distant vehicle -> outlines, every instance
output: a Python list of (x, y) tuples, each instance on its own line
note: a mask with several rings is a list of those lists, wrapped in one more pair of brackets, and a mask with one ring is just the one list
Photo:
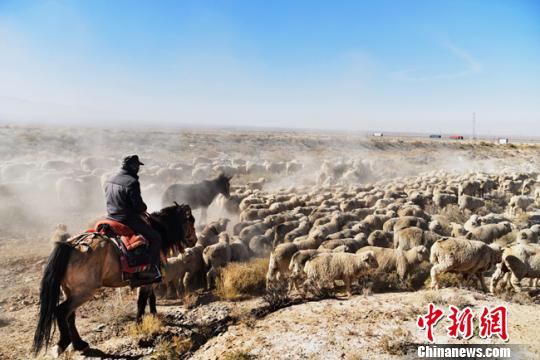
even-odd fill
[(383, 133), (381, 132), (374, 132), (373, 135), (375, 137), (383, 137)]
[(464, 138), (463, 136), (459, 135), (453, 135), (449, 137), (450, 139), (457, 140), (463, 140)]
[(431, 138), (436, 139), (440, 139), (442, 136), (438, 134), (432, 134), (428, 137)]
[(507, 144), (509, 143), (509, 139), (507, 138), (499, 138), (498, 141), (499, 144)]

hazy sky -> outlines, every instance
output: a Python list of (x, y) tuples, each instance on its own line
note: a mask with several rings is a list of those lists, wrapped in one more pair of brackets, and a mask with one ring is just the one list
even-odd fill
[(258, 126), (331, 129), (470, 133), (472, 112), (476, 112), (478, 133), (540, 136), (540, 1), (506, 0), (370, 1), (258, 1), (254, 0), (178, 1), (95, 0), (87, 1), (48, 1), (0, 0), (0, 122), (126, 126), (136, 125), (179, 126), (183, 125)]

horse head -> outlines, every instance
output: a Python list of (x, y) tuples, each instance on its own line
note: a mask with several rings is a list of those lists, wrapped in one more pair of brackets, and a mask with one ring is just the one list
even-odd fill
[(230, 180), (231, 180), (233, 176), (228, 176), (222, 173), (217, 177), (216, 181), (217, 187), (220, 193), (226, 197), (227, 199), (230, 198)]
[(194, 247), (198, 239), (196, 234), (195, 225), (195, 219), (192, 213), (190, 206), (186, 204), (179, 205), (177, 202), (173, 202), (175, 207), (182, 224), (184, 236), (186, 247)]
[(192, 214), (190, 206), (184, 204), (180, 205), (175, 202), (174, 205), (164, 208), (156, 213), (152, 213), (150, 217), (152, 227), (162, 234), (162, 252), (166, 254), (172, 249), (175, 252), (182, 252), (184, 248), (190, 247), (194, 246), (197, 241), (195, 229), (195, 220)]

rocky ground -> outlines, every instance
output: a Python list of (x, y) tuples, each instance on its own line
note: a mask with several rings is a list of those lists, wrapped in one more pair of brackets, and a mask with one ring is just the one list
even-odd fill
[[(513, 297), (510, 302), (472, 290), (448, 288), (438, 292), (429, 291), (359, 294), (347, 299), (341, 297), (295, 304), (270, 312), (267, 303), (261, 298), (232, 302), (220, 301), (206, 293), (183, 303), (177, 300), (160, 300), (158, 309), (160, 322), (149, 330), (134, 329), (135, 294), (126, 289), (101, 291), (95, 299), (82, 307), (79, 312), (78, 322), (81, 335), (92, 344), (92, 350), (83, 355), (68, 350), (65, 359), (99, 358), (174, 358), (170, 345), (183, 339), (191, 339), (184, 346), (184, 358), (203, 359), (368, 359), (413, 357), (417, 344), (424, 343), (424, 332), (415, 326), (416, 318), (427, 311), (427, 303), (432, 302), (445, 309), (449, 304), (461, 306), (470, 305), (474, 312), (484, 306), (504, 305), (508, 307), (510, 344), (526, 344), (521, 350), (526, 358), (540, 357), (540, 341), (537, 335), (537, 325), (540, 321), (539, 307), (527, 298)], [(44, 239), (18, 240), (15, 247), (13, 240), (1, 239), (0, 244), (1, 285), (0, 300), (0, 359), (28, 359), (36, 319), (40, 273), (50, 246)], [(496, 340), (485, 340), (475, 337), (468, 341), (447, 339), (442, 321), (436, 328), (436, 343), (501, 343)]]

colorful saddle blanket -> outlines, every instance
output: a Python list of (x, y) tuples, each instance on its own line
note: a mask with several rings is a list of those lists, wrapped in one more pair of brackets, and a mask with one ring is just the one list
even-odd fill
[(142, 235), (136, 234), (127, 226), (119, 222), (109, 219), (99, 220), (95, 227), (96, 228), (87, 230), (87, 233), (97, 233), (107, 237), (114, 243), (118, 251), (123, 272), (130, 273), (135, 273), (145, 271), (150, 268), (150, 259), (148, 247), (149, 243)]

